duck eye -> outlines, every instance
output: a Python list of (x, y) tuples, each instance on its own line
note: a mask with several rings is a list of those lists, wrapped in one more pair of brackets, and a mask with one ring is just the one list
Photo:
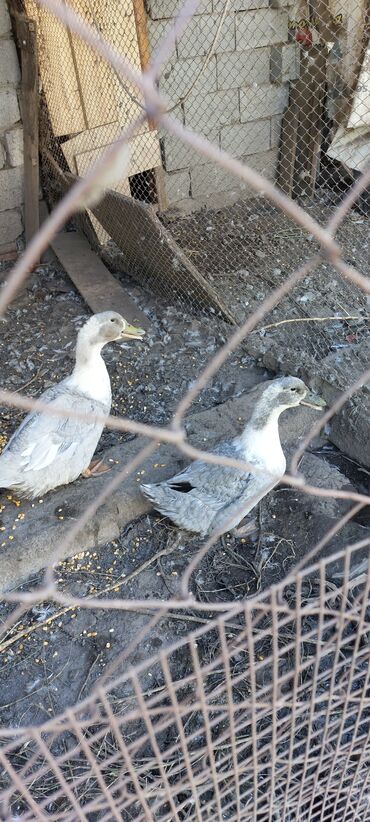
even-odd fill
[(116, 321), (116, 319), (115, 318), (111, 318), (110, 322), (111, 321), (113, 323), (117, 322)]
[(296, 387), (292, 387), (291, 386), (290, 391), (295, 392), (299, 391), (298, 390), (298, 388)]

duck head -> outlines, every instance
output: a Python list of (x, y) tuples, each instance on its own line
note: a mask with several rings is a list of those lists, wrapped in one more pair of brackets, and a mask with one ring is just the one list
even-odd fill
[(110, 342), (126, 339), (135, 339), (142, 340), (145, 333), (144, 329), (139, 328), (129, 324), (119, 313), (112, 311), (107, 311), (93, 315), (82, 328), (79, 335), (92, 345), (98, 345), (103, 346)]

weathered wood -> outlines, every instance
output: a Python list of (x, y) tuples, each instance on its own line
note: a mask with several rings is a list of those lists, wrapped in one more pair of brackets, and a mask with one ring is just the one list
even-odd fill
[(326, 48), (321, 46), (315, 46), (310, 49), (308, 56), (301, 60), (301, 72), (300, 77), (294, 85), (292, 96), (299, 110), (299, 119), (297, 137), (297, 148), (293, 189), (293, 193), (297, 196), (312, 196), (315, 187), (319, 155), (322, 137), (323, 119), (322, 120), (325, 89)]
[(81, 105), (78, 81), (68, 31), (64, 24), (45, 9), (39, 7), (34, 0), (25, 0), (25, 9), (29, 18), (36, 21), (39, 44), (39, 71), (48, 107), (51, 125), (55, 136), (77, 133), (88, 126)]
[(26, 246), (39, 229), (39, 119), (39, 100), (38, 77), (37, 43), (35, 23), (24, 16), (17, 16), (16, 20), (17, 34), (21, 55), (21, 109), (23, 125), (24, 165), (24, 205), (25, 227)]
[(107, 310), (114, 310), (119, 312), (131, 323), (144, 328), (148, 328), (148, 320), (146, 316), (135, 304), (126, 293), (117, 279), (111, 274), (102, 261), (92, 250), (86, 238), (80, 232), (68, 232), (64, 231), (57, 234), (51, 243), (51, 247), (59, 259), (70, 278), (84, 299), (94, 313)]
[[(235, 324), (235, 318), (228, 308), (188, 258), (156, 216), (152, 207), (136, 200), (109, 190), (99, 204), (92, 209), (93, 214), (121, 250), (122, 269), (125, 273), (129, 273), (136, 281), (151, 288), (153, 292), (161, 295), (167, 300), (171, 300), (175, 296), (181, 296), (188, 305), (217, 313), (230, 323)], [(59, 183), (64, 190), (68, 191), (78, 178), (71, 174), (60, 172)]]
[(278, 162), (276, 180), (277, 185), (287, 196), (291, 196), (293, 188), (293, 183), (297, 143), (298, 119), (298, 106), (292, 101), (283, 116), (281, 128), (279, 157)]
[[(0, 261), (4, 262), (7, 261), (12, 261), (16, 259), (18, 255), (17, 246), (15, 241), (11, 241), (13, 242), (2, 244), (0, 246)], [(4, 277), (6, 272), (4, 270)], [(4, 278), (2, 277), (1, 280)]]
[[(150, 47), (147, 23), (147, 15), (144, 3), (144, 0), (132, 0), (134, 12), (137, 38), (140, 60), (141, 71), (145, 71), (150, 61)], [(168, 207), (168, 200), (161, 160), (159, 157), (158, 164), (154, 169), (154, 173), (158, 205), (159, 209), (163, 211)], [(149, 118), (148, 123), (150, 129), (156, 132), (156, 125), (153, 120)]]
[(152, 208), (134, 199), (109, 190), (99, 204), (92, 209), (95, 216), (121, 250), (124, 270), (144, 285), (151, 287), (153, 291), (160, 294), (170, 301), (174, 294), (181, 296), (190, 305), (214, 310), (230, 322), (236, 321), (225, 304), (192, 263), (154, 213)]

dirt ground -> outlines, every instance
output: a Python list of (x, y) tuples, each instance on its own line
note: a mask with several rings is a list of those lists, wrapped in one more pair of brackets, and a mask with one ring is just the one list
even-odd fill
[[(167, 613), (140, 641), (140, 632), (151, 618), (149, 613), (90, 610), (86, 608), (65, 608), (42, 602), (27, 613), (0, 640), (0, 723), (12, 727), (38, 725), (87, 696), (97, 679), (144, 659), (211, 618), (210, 612)], [(175, 306), (167, 306), (122, 276), (123, 284), (151, 320), (145, 344), (115, 344), (106, 349), (105, 358), (112, 378), (113, 412), (160, 424), (167, 422), (182, 395), (231, 330), (225, 324), (197, 317)], [(243, 599), (280, 580), (307, 551), (344, 509), (339, 505), (329, 508), (295, 490), (278, 487), (257, 510), (255, 534), (242, 540), (226, 535), (209, 553), (191, 580), (193, 593), (204, 602)], [(13, 303), (1, 328), (2, 386), (35, 396), (71, 370), (76, 331), (90, 313), (59, 265), (50, 263), (41, 266), (30, 276), (24, 293)], [(152, 513), (131, 524), (118, 538), (98, 552), (85, 552), (58, 565), (58, 579), (61, 589), (83, 596), (96, 595), (131, 598), (165, 597), (177, 595), (180, 578), (199, 542), (186, 540), (176, 545), (176, 530)], [(260, 291), (252, 293), (258, 302), (270, 287), (312, 251), (312, 242), (293, 226), (281, 227), (272, 244), (265, 213), (265, 235), (256, 229), (257, 220), (251, 212), (247, 236), (244, 222), (237, 223), (230, 210), (227, 228), (224, 215), (202, 213), (192, 222), (194, 261), (234, 302), (244, 314), (252, 308), (251, 289), (254, 275), (261, 278)], [(242, 348), (228, 361), (194, 405), (194, 410), (213, 407), (230, 397), (240, 395), (271, 375)], [(359, 491), (367, 489), (369, 472), (345, 458), (325, 438), (313, 446), (312, 455), (327, 471), (338, 471)], [(349, 259), (365, 272), (368, 262), (368, 221), (353, 214), (343, 230)], [(328, 548), (338, 548), (368, 532), (370, 520), (362, 512)], [(1, 408), (1, 436), (3, 445), (23, 415)], [(238, 268), (225, 267), (229, 247), (238, 248), (238, 241), (244, 245)], [(225, 242), (217, 244), (218, 258), (207, 250), (205, 237), (221, 230)], [(129, 436), (105, 431), (98, 451)], [(186, 232), (186, 219), (170, 225), (180, 244)], [(0, 621), (4, 622), (12, 606), (1, 604)], [(126, 649), (127, 658), (115, 667), (115, 659)], [(148, 690), (156, 687), (155, 677), (147, 682)], [(305, 284), (306, 292), (315, 288), (311, 282)], [(3, 282), (8, 273), (5, 265), (1, 275)], [(245, 248), (254, 243), (247, 259)], [(28, 587), (38, 583), (37, 577), (29, 581)]]
[[(317, 243), (303, 229), (287, 220), (281, 212), (261, 200), (239, 202), (229, 208), (216, 211), (203, 210), (195, 216), (170, 220), (170, 228), (177, 241), (186, 251), (202, 273), (221, 294), (238, 320), (242, 321), (271, 291), (285, 280), (286, 276), (308, 260), (317, 251)], [(284, 362), (289, 366), (310, 376), (323, 375), (340, 387), (348, 387), (348, 377), (364, 369), (364, 360), (368, 359), (369, 313), (366, 295), (343, 278), (329, 264), (323, 263), (301, 281), (264, 319), (257, 330), (249, 336), (245, 347), (255, 356), (273, 362)], [(344, 260), (368, 276), (370, 244), (369, 218), (353, 211), (338, 231), (337, 239), (343, 250)], [(324, 192), (313, 201), (305, 201), (303, 205), (309, 215), (325, 226), (333, 212), (333, 194)], [(365, 344), (366, 354), (362, 350)]]

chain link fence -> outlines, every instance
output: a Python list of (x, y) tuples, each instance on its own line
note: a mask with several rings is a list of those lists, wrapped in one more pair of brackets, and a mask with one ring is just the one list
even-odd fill
[[(181, 123), (264, 176), (305, 208), (323, 226), (338, 202), (364, 168), (369, 157), (369, 52), (368, 7), (365, 1), (267, 4), (265, 0), (243, 3), (203, 1), (157, 77), (159, 89), (166, 101), (167, 110)], [(130, 175), (115, 186), (119, 197), (109, 196), (82, 224), (90, 239), (102, 247), (115, 268), (120, 268), (170, 303), (176, 301), (195, 312), (211, 310), (215, 316), (240, 324), (254, 307), (317, 247), (308, 230), (287, 223), (286, 216), (246, 183), (149, 120), (143, 120), (131, 141)], [(65, 190), (66, 175), (83, 176), (111, 142), (143, 112), (143, 96), (49, 12), (28, 0), (24, 8), (37, 22), (42, 90), (41, 139), (44, 190), (48, 201), (54, 204)], [(286, 370), (303, 377), (330, 398), (348, 385), (349, 375), (360, 374), (368, 358), (369, 311), (366, 296), (336, 275), (335, 269), (324, 263), (302, 281), (268, 317), (266, 324), (245, 343), (250, 353), (269, 368)], [(136, 69), (145, 69), (165, 33), (172, 29), (177, 3), (160, 0), (145, 5), (139, 0), (116, 4), (109, 14), (105, 4), (94, 0), (73, 3), (73, 8), (114, 48), (124, 53)], [(365, 275), (367, 271), (369, 247), (368, 230), (369, 199), (365, 190), (339, 235), (345, 256)], [(365, 388), (361, 399), (369, 414), (369, 398)], [(362, 449), (356, 444), (352, 455), (358, 458)]]
[[(132, 147), (129, 174), (82, 218), (89, 237), (145, 287), (196, 312), (212, 311), (210, 323), (233, 322), (241, 325), (182, 400), (172, 427), (160, 429), (120, 418), (113, 426), (171, 443), (187, 456), (196, 456), (179, 427), (190, 403), (239, 343), (269, 368), (299, 374), (322, 390), (333, 405), (323, 421), (340, 428), (344, 406), (352, 439), (364, 463), (363, 438), (368, 418), (368, 200), (370, 145), (370, 90), (368, 74), (368, 3), (360, 1), (279, 3), (202, 0), (196, 10), (190, 1), (174, 22), (175, 6), (170, 0), (107, 3), (96, 0), (75, 0), (71, 6), (91, 28), (54, 0), (25, 0), (25, 12), (37, 22), (41, 87), (41, 150), (45, 196), (55, 210), (18, 264), (0, 298), (3, 311), (51, 235), (83, 202), (84, 188), (99, 174), (94, 163), (129, 138)], [(369, 591), (368, 538), (293, 574), (271, 590), (244, 602), (198, 606), (215, 615), (206, 625), (130, 671), (98, 682), (90, 696), (57, 718), (31, 729), (0, 728), (1, 796), (3, 819), (104, 820), (255, 820), (259, 822), (331, 822), (369, 819)], [(57, 590), (50, 565), (41, 590), (4, 596), (16, 606), (5, 631), (35, 602), (53, 600), (71, 606), (71, 601)], [(149, 608), (158, 622), (166, 609), (197, 608), (185, 584), (182, 600), (115, 600), (117, 608)], [(310, 494), (340, 496), (358, 503), (313, 550), (319, 551), (370, 497), (350, 492), (315, 488), (303, 486)], [(114, 608), (113, 602), (75, 599), (81, 607)], [(95, 511), (113, 487), (109, 482), (93, 506)], [(1, 398), (24, 407), (24, 399), (2, 393)], [(82, 179), (59, 204), (60, 198), (77, 176)], [(136, 469), (145, 455), (142, 451), (125, 472)], [(293, 488), (301, 484), (294, 474), (287, 478)], [(72, 527), (76, 533), (88, 511)], [(357, 389), (349, 414), (347, 401)]]

